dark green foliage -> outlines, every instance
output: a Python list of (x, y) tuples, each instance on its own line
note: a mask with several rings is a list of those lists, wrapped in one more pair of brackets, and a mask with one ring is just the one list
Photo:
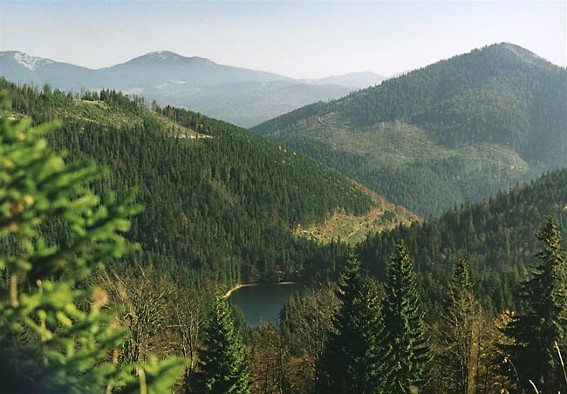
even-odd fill
[(341, 277), (337, 294), (341, 306), (333, 319), (333, 331), (329, 333), (328, 342), (319, 362), (320, 375), (317, 382), (317, 393), (374, 393), (379, 392), (382, 371), (379, 365), (378, 333), (380, 316), (378, 295), (375, 283), (369, 278), (361, 273), (360, 263), (355, 256), (351, 254), (345, 271)]
[(462, 255), (458, 260), (453, 276), (453, 280), (449, 290), (450, 293), (459, 298), (463, 296), (463, 294), (469, 291), (472, 287), (470, 280), (469, 269), (468, 264), (465, 258)]
[(241, 394), (250, 393), (250, 374), (244, 346), (241, 338), (235, 326), (234, 319), (227, 301), (218, 295), (212, 302), (209, 313), (209, 322), (204, 343), (204, 348), (200, 355), (200, 372), (198, 378), (198, 393), (223, 394)]
[[(83, 282), (93, 271), (112, 259), (119, 258), (135, 248), (122, 235), (130, 229), (129, 216), (139, 212), (140, 207), (132, 202), (132, 194), (119, 202), (111, 195), (102, 204), (100, 198), (89, 190), (89, 184), (102, 176), (102, 170), (91, 162), (68, 163), (48, 149), (44, 135), (53, 128), (54, 123), (31, 128), (28, 120), (15, 121), (0, 115), (0, 273), (2, 280), (0, 284), (0, 373), (1, 390), (6, 393), (92, 393), (109, 392), (117, 388), (125, 393), (144, 391), (152, 394), (170, 390), (181, 369), (181, 363), (173, 358), (159, 362), (153, 357), (147, 363), (122, 364), (110, 354), (123, 344), (127, 334), (117, 323), (113, 311), (106, 308), (107, 295), (102, 289), (82, 287)], [(55, 221), (66, 235), (58, 240), (45, 236), (45, 232)]]
[(522, 48), (504, 43), (476, 50), (385, 81), (378, 86), (362, 90), (335, 101), (307, 106), (255, 127), (254, 132), (271, 137), (328, 165), (357, 180), (389, 200), (423, 216), (433, 215), (438, 216), (454, 205), (469, 201), (480, 201), (520, 180), (532, 178), (544, 170), (567, 165), (567, 110), (567, 70), (551, 64)]
[(538, 265), (534, 266), (529, 279), (523, 283), (518, 295), (525, 303), (524, 312), (515, 316), (511, 323), (505, 328), (505, 332), (513, 341), (513, 345), (506, 347), (510, 354), (509, 358), (514, 367), (521, 386), (526, 391), (531, 390), (530, 380), (544, 393), (564, 392), (567, 388), (567, 381), (565, 381), (565, 365), (560, 361), (559, 345), (563, 345), (567, 335), (567, 259), (564, 242), (558, 227), (557, 221), (552, 217), (548, 217), (544, 225), (536, 234), (537, 239), (543, 243), (543, 249), (535, 255), (540, 261)]
[(370, 236), (359, 247), (362, 264), (381, 280), (385, 278), (385, 267), (383, 263), (394, 250), (397, 239), (403, 239), (411, 255), (415, 256), (421, 294), (430, 318), (439, 313), (440, 302), (445, 296), (445, 285), (450, 282), (454, 264), (462, 250), (466, 254), (474, 289), (485, 309), (488, 313), (498, 313), (506, 308), (520, 309), (521, 305), (513, 294), (514, 290), (525, 277), (526, 263), (537, 250), (537, 245), (532, 232), (549, 212), (556, 215), (561, 229), (567, 231), (567, 176), (567, 170), (560, 170), (548, 174), (528, 184), (519, 185), (506, 194), (502, 193), (485, 203), (464, 205), (444, 214), (441, 218), (398, 228), (393, 231)]
[(133, 187), (139, 187), (137, 200), (145, 206), (144, 212), (133, 220), (129, 238), (142, 244), (143, 253), (135, 258), (155, 265), (159, 270), (191, 285), (202, 285), (209, 279), (229, 286), (236, 283), (323, 273), (344, 255), (344, 248), (334, 246), (322, 247), (311, 241), (294, 237), (292, 230), (298, 224), (321, 222), (339, 206), (352, 213), (367, 212), (372, 203), (370, 197), (355, 189), (347, 179), (301, 155), (258, 137), (241, 128), (191, 112), (167, 107), (156, 113), (148, 112), (139, 101), (133, 101), (116, 92), (108, 91), (87, 94), (82, 101), (59, 92), (41, 93), (26, 87), (20, 88), (0, 80), (14, 95), (13, 109), (40, 121), (55, 114), (64, 118), (63, 128), (49, 137), (51, 145), (67, 151), (70, 158), (90, 158), (111, 168), (108, 175), (93, 184), (95, 191), (112, 190), (123, 196)]
[[(0, 113), (8, 117), (27, 115), (36, 123), (59, 116), (66, 120), (61, 130), (48, 136), (51, 146), (67, 150), (71, 159), (91, 159), (111, 167), (102, 179), (92, 165), (68, 167), (77, 173), (66, 180), (75, 181), (82, 177), (96, 193), (114, 189), (121, 201), (139, 184), (138, 201), (147, 206), (144, 212), (133, 220), (129, 239), (141, 242), (144, 251), (130, 257), (103, 242), (93, 243), (102, 250), (95, 260), (111, 260), (117, 271), (140, 261), (155, 265), (162, 274), (176, 277), (182, 285), (206, 286), (208, 280), (230, 284), (242, 281), (271, 280), (302, 276), (317, 278), (340, 270), (347, 251), (341, 242), (323, 246), (293, 237), (292, 230), (296, 225), (321, 221), (338, 206), (351, 213), (364, 213), (372, 203), (369, 198), (353, 188), (347, 180), (300, 155), (251, 135), (245, 130), (197, 114), (168, 107), (146, 110), (141, 99), (131, 100), (113, 91), (86, 94), (83, 100), (47, 88), (42, 92), (1, 82), (15, 94), (12, 110)], [(320, 392), (389, 392), (408, 390), (413, 384), (421, 389), (428, 379), (423, 367), (428, 358), (417, 294), (421, 292), (431, 325), (449, 320), (454, 328), (467, 328), (461, 340), (456, 336), (446, 345), (451, 352), (464, 344), (459, 357), (447, 357), (460, 371), (446, 382), (451, 391), (470, 390), (474, 377), (464, 364), (474, 363), (474, 344), (467, 345), (468, 333), (476, 331), (475, 321), (465, 321), (479, 310), (472, 297), (471, 285), (490, 313), (514, 306), (520, 313), (509, 330), (518, 345), (509, 347), (512, 361), (525, 365), (526, 354), (540, 348), (547, 352), (535, 356), (551, 367), (538, 372), (521, 366), (521, 381), (532, 377), (540, 390), (564, 383), (555, 376), (557, 360), (553, 345), (565, 346), (564, 319), (544, 326), (543, 322), (553, 321), (536, 313), (555, 313), (565, 302), (565, 277), (548, 274), (543, 263), (524, 287), (521, 303), (512, 290), (527, 276), (525, 262), (536, 250), (531, 232), (545, 214), (552, 212), (558, 216), (557, 228), (567, 229), (567, 170), (560, 170), (480, 204), (464, 204), (436, 219), (372, 236), (359, 246), (363, 267), (387, 285), (382, 314), (378, 308), (375, 284), (360, 273), (357, 263), (351, 260), (338, 295), (343, 306), (336, 316), (330, 340), (315, 373), (297, 373), (293, 379), (281, 379), (291, 386), (301, 376), (316, 376)], [(491, 76), (472, 87), (466, 84), (486, 75), (455, 72), (479, 55), (442, 63), (441, 78), (430, 68), (419, 71), (406, 81), (397, 79), (384, 85), (393, 92), (389, 100), (403, 100), (377, 114), (370, 99), (359, 102), (370, 122), (379, 122), (375, 129), (366, 128), (367, 134), (382, 133), (386, 141), (399, 141), (399, 136), (428, 137), (423, 145), (435, 143), (434, 158), (417, 158), (411, 166), (398, 163), (369, 172), (386, 187), (409, 200), (440, 207), (465, 196), (480, 196), (501, 175), (498, 163), (487, 179), (485, 167), (471, 168), (467, 158), (447, 154), (452, 149), (470, 149), (465, 144), (509, 144), (517, 158), (549, 166), (562, 163), (564, 127), (560, 104), (564, 102), (557, 70), (532, 58), (532, 66), (517, 65), (513, 59), (528, 55), (511, 46), (503, 46), (506, 62), (488, 66), (492, 49), (480, 58)], [(46, 275), (62, 279), (76, 272), (65, 263), (68, 256), (81, 276), (91, 271), (82, 253), (93, 245), (86, 241), (75, 250), (78, 227), (58, 211), (34, 227), (33, 237), (23, 242), (11, 233), (0, 239), (0, 249), (11, 265), (27, 270), (28, 264), (16, 256), (31, 245), (45, 251), (33, 261), (48, 262), (40, 267), (32, 264), (26, 276), (16, 278), (18, 288), (43, 289), (34, 296), (51, 292)], [(366, 156), (322, 143), (324, 133), (311, 146), (315, 155), (335, 154), (333, 163), (368, 170)], [(100, 237), (112, 226), (98, 229), (96, 220), (116, 214), (119, 231), (128, 227), (114, 198), (105, 198), (101, 207), (90, 215)], [(291, 361), (293, 367), (310, 367), (321, 351), (326, 335), (315, 329), (303, 334), (309, 344), (308, 363)], [(28, 195), (15, 193), (1, 211), (8, 215), (31, 212)], [(525, 97), (501, 79), (500, 70), (515, 70), (514, 84), (518, 73), (529, 88)], [(463, 261), (451, 282), (452, 266), (464, 249), (471, 267), (470, 280)], [(313, 122), (330, 122), (327, 104), (317, 104)], [(310, 310), (324, 310), (315, 302), (305, 310), (304, 324), (328, 324), (328, 320), (308, 317)], [(19, 335), (1, 338), (10, 353), (19, 339), (28, 340), (28, 329)], [(30, 190), (58, 197), (58, 187), (35, 187), (33, 182), (25, 184)], [(206, 356), (203, 352), (203, 365), (218, 369), (225, 356)], [(33, 362), (37, 366), (36, 347), (15, 349)], [(424, 91), (403, 93), (398, 89), (407, 83), (424, 85)], [(531, 126), (550, 133), (539, 141), (533, 140)], [(233, 320), (228, 319), (226, 335), (237, 340)], [(159, 363), (147, 364), (148, 380), (157, 372)], [(37, 311), (34, 330), (41, 335), (41, 313)], [(530, 73), (537, 69), (548, 77), (545, 83)], [(554, 104), (531, 103), (532, 94), (544, 103), (553, 95)], [(542, 262), (555, 259), (554, 253), (541, 252)], [(8, 287), (12, 272), (6, 269), (1, 278)], [(293, 356), (302, 357), (300, 341), (295, 343)], [(10, 218), (2, 224), (9, 229), (19, 225)], [(552, 239), (553, 231), (540, 231), (539, 237)], [(245, 390), (250, 386), (235, 378), (235, 386)], [(32, 163), (47, 175), (51, 167)], [(527, 121), (522, 108), (529, 104), (531, 111)], [(128, 244), (121, 235), (114, 239), (120, 246)], [(364, 123), (351, 119), (352, 126), (366, 127)], [(342, 128), (339, 133), (347, 138), (351, 130)], [(548, 89), (547, 83), (556, 83), (560, 90)], [(1, 155), (0, 166), (10, 167)], [(105, 332), (100, 332), (100, 343), (105, 343)], [(433, 97), (430, 86), (440, 87)], [(407, 254), (416, 257), (414, 268)], [(60, 250), (48, 248), (53, 245), (64, 245)], [(395, 242), (402, 238), (407, 249)], [(238, 354), (242, 345), (230, 348)], [(81, 369), (93, 367), (89, 360)], [(546, 297), (549, 288), (558, 290)], [(209, 337), (223, 332), (217, 328)], [(474, 179), (461, 175), (475, 173)]]
[(403, 241), (396, 244), (396, 250), (389, 261), (385, 284), (385, 296), (382, 303), (382, 332), (380, 333), (381, 361), (384, 371), (383, 379), (384, 383), (384, 392), (391, 393), (409, 393), (412, 387), (421, 389), (428, 383), (429, 379), (426, 365), (431, 359), (424, 331), (423, 319), (424, 315), (421, 309), (413, 265)]

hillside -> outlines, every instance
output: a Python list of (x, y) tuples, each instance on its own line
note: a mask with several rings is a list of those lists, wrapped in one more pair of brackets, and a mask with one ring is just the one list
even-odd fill
[[(299, 225), (308, 226), (322, 223), (337, 210), (360, 217), (383, 206), (383, 201), (353, 185), (351, 181), (306, 157), (255, 135), (244, 129), (185, 110), (167, 107), (153, 113), (140, 104), (112, 91), (88, 94), (80, 98), (69, 94), (20, 88), (0, 78), (0, 89), (7, 89), (12, 99), (12, 116), (29, 115), (37, 123), (56, 118), (63, 119), (63, 128), (49, 136), (50, 142), (56, 150), (66, 150), (70, 159), (93, 159), (109, 168), (108, 177), (92, 186), (103, 195), (112, 190), (121, 196), (136, 186), (139, 190), (137, 200), (145, 206), (144, 212), (134, 219), (129, 237), (142, 245), (143, 252), (132, 259), (129, 264), (150, 264), (178, 279), (193, 285), (202, 284), (207, 280), (217, 280), (228, 285), (243, 281), (272, 280), (325, 272), (337, 256), (341, 257), (345, 247), (338, 245), (321, 246), (318, 242), (294, 236), (293, 230)], [(386, 206), (389, 210), (387, 226), (415, 219), (409, 213)], [(53, 238), (65, 237), (64, 230), (54, 230)]]
[(358, 246), (363, 263), (379, 278), (383, 278), (385, 268), (383, 263), (392, 252), (396, 241), (403, 239), (415, 261), (421, 279), (422, 293), (426, 295), (426, 303), (433, 306), (443, 298), (443, 284), (450, 280), (459, 255), (463, 254), (467, 258), (477, 293), (488, 307), (495, 311), (519, 306), (513, 292), (527, 275), (527, 267), (535, 262), (534, 255), (541, 247), (533, 234), (544, 222), (545, 217), (551, 213), (557, 218), (563, 234), (567, 233), (567, 168), (545, 174), (532, 182), (519, 184), (507, 193), (501, 193), (485, 202), (465, 205), (447, 212), (437, 219), (398, 228), (392, 231), (370, 236)]
[(19, 84), (31, 84), (40, 88), (47, 84), (64, 91), (83, 92), (87, 90), (116, 89), (126, 94), (142, 96), (149, 102), (156, 100), (161, 106), (172, 105), (201, 112), (243, 126), (251, 126), (311, 103), (338, 98), (358, 89), (379, 83), (384, 77), (371, 73), (356, 73), (315, 80), (298, 80), (272, 73), (218, 64), (202, 57), (185, 57), (169, 51), (152, 52), (118, 65), (95, 70), (32, 56), (19, 52), (0, 52), (0, 76)]
[(567, 165), (567, 71), (550, 63), (515, 45), (504, 43), (475, 50), (383, 82), (378, 86), (359, 91), (339, 100), (307, 106), (253, 128), (256, 133), (268, 136), (294, 149), (299, 150), (357, 180), (390, 200), (424, 216), (441, 214), (455, 205), (467, 201), (479, 201), (523, 179), (530, 179), (546, 170)]

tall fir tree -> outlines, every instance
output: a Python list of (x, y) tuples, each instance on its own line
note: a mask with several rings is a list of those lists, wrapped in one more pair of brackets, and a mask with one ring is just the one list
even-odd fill
[(435, 362), (441, 381), (438, 389), (443, 392), (452, 393), (471, 394), (476, 391), (481, 340), (482, 316), (480, 304), (476, 298), (469, 277), (468, 263), (464, 257), (459, 257), (453, 278), (448, 288), (444, 309), (439, 321), (434, 330), (436, 339)]
[(333, 319), (333, 331), (329, 333), (329, 338), (325, 349), (318, 363), (319, 376), (317, 382), (317, 393), (378, 393), (382, 391), (379, 385), (381, 373), (378, 357), (379, 301), (377, 287), (374, 281), (362, 273), (359, 261), (351, 251), (346, 269), (341, 278), (337, 292), (337, 296), (340, 302), (340, 307)]
[(567, 326), (567, 259), (562, 237), (555, 217), (549, 216), (543, 226), (536, 233), (537, 239), (543, 243), (543, 248), (536, 256), (540, 263), (532, 268), (530, 279), (523, 283), (518, 295), (525, 301), (524, 313), (516, 315), (503, 331), (512, 339), (513, 344), (504, 346), (504, 350), (508, 352), (513, 371), (519, 384), (518, 391), (532, 390), (534, 384), (540, 392), (548, 393), (567, 392), (567, 382), (565, 376), (565, 369), (558, 345), (565, 345)]
[(428, 363), (431, 358), (423, 323), (424, 314), (421, 309), (413, 265), (404, 243), (399, 241), (388, 265), (385, 286), (385, 295), (382, 305), (382, 326), (381, 341), (382, 353), (381, 360), (385, 370), (384, 377), (384, 393), (407, 393), (422, 389), (429, 382)]
[(198, 378), (198, 392), (216, 394), (249, 394), (251, 385), (249, 366), (242, 339), (236, 329), (233, 315), (226, 299), (218, 294), (211, 303), (209, 321), (204, 342), (204, 348), (200, 355), (200, 372)]

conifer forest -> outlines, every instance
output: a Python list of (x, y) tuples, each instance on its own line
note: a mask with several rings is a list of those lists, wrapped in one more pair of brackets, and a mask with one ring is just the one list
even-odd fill
[[(76, 91), (0, 80), (0, 393), (196, 393), (415, 394), (567, 393), (567, 71), (508, 43), (476, 50), (388, 80), (333, 101), (315, 103), (247, 129), (188, 110), (107, 89)], [(304, 283), (310, 290), (292, 295), (284, 304), (277, 320), (250, 327), (229, 294), (243, 284)]]

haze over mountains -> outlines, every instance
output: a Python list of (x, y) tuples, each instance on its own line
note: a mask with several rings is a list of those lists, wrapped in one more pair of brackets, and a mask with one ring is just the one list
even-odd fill
[[(81, 352), (94, 353), (89, 341), (83, 342), (72, 327), (91, 327), (68, 313), (65, 282), (91, 286), (99, 293), (80, 304), (92, 306), (88, 319), (98, 314), (97, 298), (110, 299), (108, 306), (124, 303), (123, 312), (101, 324), (119, 325), (134, 334), (121, 344), (112, 340), (116, 362), (127, 365), (124, 374), (135, 380), (131, 366), (159, 348), (159, 360), (175, 354), (187, 361), (179, 392), (208, 392), (193, 383), (205, 381), (203, 371), (230, 356), (205, 356), (217, 344), (231, 344), (235, 335), (216, 336), (216, 332), (242, 332), (251, 366), (241, 377), (255, 383), (241, 392), (326, 393), (333, 390), (363, 392), (422, 392), (520, 392), (523, 379), (547, 392), (564, 392), (562, 362), (530, 372), (553, 352), (567, 359), (567, 337), (561, 329), (567, 306), (564, 236), (567, 226), (567, 71), (516, 45), (504, 43), (479, 49), (394, 78), (334, 101), (311, 104), (266, 122), (249, 130), (185, 109), (155, 106), (107, 88), (72, 95), (63, 89), (41, 88), (42, 78), (103, 84), (134, 93), (190, 88), (243, 116), (230, 102), (244, 103), (237, 89), (249, 91), (252, 114), (271, 103), (257, 91), (261, 86), (304, 89), (357, 83), (370, 76), (364, 73), (298, 83), (272, 74), (218, 65), (201, 58), (186, 58), (167, 52), (153, 53), (107, 69), (90, 70), (15, 53), (2, 53), (3, 70), (38, 79), (32, 85), (17, 85), (0, 76), (0, 153), (9, 153), (0, 160), (0, 191), (2, 204), (0, 253), (6, 274), (0, 274), (0, 288), (4, 289), (4, 317), (19, 314), (30, 322), (0, 325), (7, 362), (0, 370), (0, 377), (17, 370), (16, 382), (27, 392), (37, 373), (58, 380), (65, 357), (52, 357), (55, 374), (44, 373), (43, 349), (75, 349), (81, 364), (92, 366)], [(305, 295), (291, 298), (282, 310), (280, 326), (265, 324), (248, 331), (227, 312), (220, 320), (212, 303), (210, 324), (202, 330), (210, 299), (245, 284), (279, 284), (285, 280), (317, 285)], [(74, 271), (85, 269), (105, 259), (108, 269), (75, 283)], [(122, 215), (133, 211), (112, 202), (130, 196), (145, 209), (127, 220)], [(26, 128), (60, 118), (61, 127), (48, 133), (40, 125), (27, 135)], [(141, 247), (123, 257), (124, 241), (113, 226)], [(71, 385), (62, 381), (61, 388), (75, 387), (87, 375), (74, 370)], [(413, 381), (398, 379), (406, 371), (425, 371)], [(99, 180), (88, 162), (95, 162), (107, 169)], [(416, 351), (401, 345), (402, 357), (390, 358), (401, 344), (420, 344)], [(338, 385), (318, 383), (336, 372)], [(84, 264), (62, 272), (66, 260)], [(23, 359), (34, 373), (19, 375)], [(57, 304), (66, 311), (45, 320)], [(73, 342), (59, 341), (59, 333), (74, 335)], [(66, 158), (41, 152), (46, 145)], [(58, 267), (54, 279), (45, 267)], [(226, 319), (226, 331), (213, 322)], [(50, 275), (33, 285), (38, 273)], [(367, 382), (354, 391), (350, 382)], [(13, 274), (9, 267), (30, 266)], [(79, 384), (77, 393), (93, 386)], [(33, 306), (39, 298), (47, 307)], [(56, 335), (43, 341), (43, 332)], [(99, 249), (82, 248), (90, 243)]]
[(40, 87), (47, 83), (56, 89), (77, 91), (105, 89), (116, 89), (128, 94), (133, 94), (145, 97), (148, 101), (155, 100), (161, 105), (173, 105), (190, 109), (243, 126), (251, 126), (310, 103), (338, 98), (358, 89), (380, 83), (385, 78), (370, 72), (355, 73), (316, 80), (299, 80), (272, 73), (222, 65), (201, 57), (186, 57), (167, 51), (153, 52), (111, 67), (95, 70), (73, 65), (35, 57), (19, 52), (0, 52), (0, 75), (13, 82), (32, 84)]
[(476, 50), (385, 81), (378, 86), (353, 93), (339, 100), (304, 107), (255, 127), (253, 131), (272, 138), (313, 157), (366, 185), (379, 194), (421, 215), (439, 215), (457, 204), (470, 200), (477, 201), (488, 197), (520, 180), (531, 178), (546, 170), (567, 165), (567, 71), (516, 45), (503, 43)]

